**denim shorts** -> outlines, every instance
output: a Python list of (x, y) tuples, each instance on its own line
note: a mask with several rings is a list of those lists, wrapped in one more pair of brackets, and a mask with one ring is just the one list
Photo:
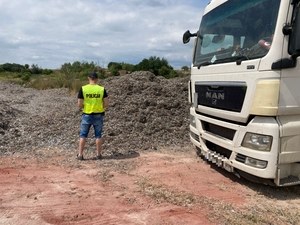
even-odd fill
[(104, 115), (100, 114), (95, 114), (91, 115), (83, 114), (81, 119), (80, 130), (80, 137), (83, 138), (87, 138), (89, 133), (90, 127), (93, 126), (94, 130), (95, 138), (101, 138), (102, 136), (103, 125), (104, 119)]

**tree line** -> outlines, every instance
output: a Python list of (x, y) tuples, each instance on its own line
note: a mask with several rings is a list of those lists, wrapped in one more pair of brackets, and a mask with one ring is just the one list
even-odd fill
[(31, 75), (38, 74), (43, 74), (48, 75), (53, 73), (53, 70), (49, 69), (43, 69), (38, 66), (39, 65), (33, 64), (30, 67), (29, 64), (22, 65), (14, 63), (6, 63), (1, 65), (0, 66), (0, 73), (6, 72), (7, 73), (12, 73), (17, 74), (17, 76), (21, 78), (24, 81), (29, 81), (31, 76)]
[(165, 58), (155, 57), (157, 56), (152, 56), (147, 59), (143, 59), (141, 62), (136, 65), (134, 65), (126, 63), (110, 62), (108, 65), (108, 69), (113, 76), (118, 75), (119, 75), (119, 71), (124, 70), (128, 72), (141, 71), (149, 71), (158, 76), (162, 76), (166, 78), (170, 78), (177, 77), (178, 75), (177, 71), (174, 70), (172, 66), (170, 66), (168, 62)]
[(50, 69), (43, 69), (38, 66), (39, 65), (33, 64), (30, 67), (29, 64), (22, 65), (14, 63), (6, 63), (1, 65), (0, 66), (0, 72), (11, 72), (18, 73), (27, 72), (33, 74), (51, 74), (53, 71)]
[[(112, 76), (118, 76), (122, 73), (130, 73), (136, 71), (149, 71), (153, 73), (157, 76), (162, 76), (166, 78), (173, 78), (181, 75), (178, 71), (174, 70), (172, 66), (168, 62), (165, 58), (155, 57), (157, 56), (152, 56), (147, 59), (146, 58), (136, 65), (122, 62), (112, 62), (108, 63), (107, 69), (102, 68), (93, 62), (82, 62), (76, 61), (72, 63), (64, 63), (59, 70), (55, 71), (67, 78), (78, 79), (85, 78), (88, 73), (92, 71), (98, 72), (100, 78), (104, 78)], [(30, 67), (29, 64), (22, 65), (14, 63), (6, 63), (1, 65), (0, 66), (0, 72), (7, 72), (16, 73), (25, 81), (30, 79), (31, 75), (51, 75), (54, 71), (50, 69), (43, 69), (33, 63)], [(187, 68), (185, 65), (181, 70), (186, 70)]]

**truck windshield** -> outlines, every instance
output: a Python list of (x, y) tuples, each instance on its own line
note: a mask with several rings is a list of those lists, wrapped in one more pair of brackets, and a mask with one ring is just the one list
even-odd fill
[(271, 46), (273, 36), (276, 24), (280, 1), (281, 0), (229, 0), (224, 3), (203, 16), (198, 35), (194, 58), (194, 66), (201, 66), (220, 63), (237, 61), (238, 60), (246, 60), (258, 58), (265, 56)]

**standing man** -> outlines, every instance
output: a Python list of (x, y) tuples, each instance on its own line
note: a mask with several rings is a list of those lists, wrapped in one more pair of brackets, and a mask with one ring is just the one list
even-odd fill
[(102, 157), (101, 153), (102, 149), (103, 140), (102, 133), (104, 118), (105, 110), (108, 106), (108, 96), (106, 91), (104, 87), (97, 84), (98, 78), (98, 74), (94, 72), (88, 75), (89, 84), (83, 86), (78, 93), (78, 106), (80, 110), (81, 108), (83, 113), (82, 115), (80, 127), (79, 154), (78, 152), (77, 159), (80, 160), (84, 160), (83, 153), (87, 137), (91, 126), (93, 126), (95, 134), (96, 141), (97, 159), (101, 159)]

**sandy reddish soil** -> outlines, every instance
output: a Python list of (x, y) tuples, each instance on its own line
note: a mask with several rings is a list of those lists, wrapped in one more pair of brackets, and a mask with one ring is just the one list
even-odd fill
[[(92, 160), (91, 157), (84, 161), (76, 161), (73, 156), (59, 154), (40, 159), (30, 156), (19, 155), (0, 157), (0, 224), (28, 224), (32, 225), (51, 224), (152, 224), (156, 225), (167, 224), (299, 224), (297, 210), (299, 213), (299, 194), (295, 193), (295, 199), (289, 198), (281, 210), (287, 207), (294, 212), (280, 219), (273, 219), (273, 211), (267, 209), (270, 214), (267, 223), (264, 215), (259, 213), (257, 202), (263, 198), (268, 202), (273, 201), (266, 194), (262, 196), (258, 191), (262, 186), (255, 187), (226, 173), (222, 173), (196, 157), (193, 151), (182, 152), (174, 151), (158, 151), (154, 152), (144, 152), (133, 154), (129, 157), (107, 157), (100, 161)], [(274, 216), (278, 211), (275, 204), (274, 212)], [(290, 189), (284, 193), (289, 193), (296, 189)], [(255, 211), (250, 213), (249, 208)]]
[[(185, 193), (191, 193), (196, 196), (216, 199), (228, 203), (242, 206), (248, 193), (243, 186), (236, 183), (213, 170), (193, 157), (152, 152), (139, 155), (138, 157), (116, 161), (120, 168), (110, 165), (101, 166), (111, 159), (105, 159), (101, 162), (90, 160), (79, 162), (71, 167), (58, 165), (59, 158), (41, 162), (31, 158), (23, 159), (19, 157), (7, 157), (1, 159), (0, 179), (1, 181), (0, 192), (3, 193), (0, 200), (1, 212), (0, 224), (140, 224), (214, 224), (209, 218), (208, 207), (200, 205), (192, 206), (193, 202), (169, 202), (162, 197), (147, 195), (147, 189), (158, 189), (159, 193), (161, 186), (178, 193), (178, 198)], [(222, 190), (222, 186), (226, 187), (227, 191)]]

